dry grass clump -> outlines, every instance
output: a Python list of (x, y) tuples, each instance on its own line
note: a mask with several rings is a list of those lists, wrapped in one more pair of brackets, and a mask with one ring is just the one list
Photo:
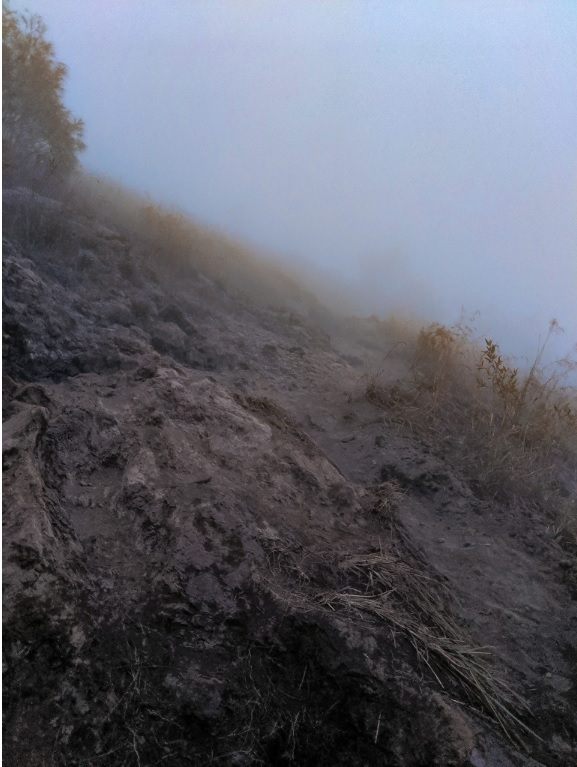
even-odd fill
[(375, 499), (373, 510), (379, 517), (391, 521), (405, 495), (403, 491), (395, 481), (386, 481), (375, 487), (373, 491)]
[(477, 492), (484, 497), (497, 498), (529, 508), (537, 508), (556, 513), (571, 494), (577, 473), (577, 390), (562, 384), (568, 373), (577, 369), (577, 361), (565, 359), (548, 370), (542, 367), (542, 357), (549, 337), (560, 330), (556, 322), (552, 321), (547, 338), (541, 345), (531, 369), (524, 373), (501, 355), (498, 344), (489, 339), (480, 344), (472, 338), (472, 329), (461, 324), (451, 328), (436, 324), (420, 329), (409, 373), (393, 385), (381, 385), (378, 375), (369, 381), (366, 391), (368, 399), (388, 412), (391, 418), (416, 432), (430, 436), (445, 455), (455, 460), (470, 477)]
[(221, 270), (226, 249), (217, 234), (197, 224), (181, 213), (171, 208), (154, 203), (148, 196), (126, 188), (112, 180), (83, 173), (77, 173), (69, 184), (68, 196), (73, 202), (74, 209), (99, 222), (103, 222), (119, 231), (146, 253), (150, 265), (161, 271), (166, 270), (176, 274), (200, 268), (216, 278)]
[(149, 197), (121, 186), (108, 179), (79, 173), (71, 182), (68, 196), (81, 212), (118, 230), (146, 254), (150, 267), (159, 272), (175, 275), (200, 272), (223, 288), (249, 297), (257, 303), (275, 304), (300, 303), (313, 306), (318, 303), (310, 291), (284, 270), (270, 262), (266, 254), (220, 231), (197, 222), (179, 210), (153, 202)]
[(455, 622), (449, 610), (450, 597), (440, 580), (424, 566), (406, 561), (408, 556), (390, 552), (377, 551), (348, 557), (341, 561), (340, 567), (348, 583), (353, 584), (340, 589), (319, 594), (317, 598), (321, 604), (333, 610), (341, 609), (371, 615), (386, 622), (410, 641), (421, 664), (427, 667), (441, 688), (446, 688), (441, 678), (449, 676), (471, 702), (493, 718), (510, 740), (522, 743), (519, 732), (523, 731), (538, 737), (519, 718), (530, 714), (527, 703), (516, 693), (490, 668), (490, 648), (474, 647), (465, 633)]
[(268, 590), (277, 598), (299, 611), (315, 610), (317, 606), (347, 615), (356, 623), (364, 618), (378, 627), (383, 624), (391, 629), (391, 637), (395, 647), (405, 641), (413, 648), (418, 666), (454, 700), (466, 702), (495, 720), (510, 740), (523, 746), (523, 733), (539, 738), (526, 723), (532, 717), (528, 705), (492, 668), (490, 647), (475, 647), (464, 629), (459, 626), (452, 614), (452, 597), (448, 585), (427, 561), (395, 517), (394, 508), (403, 495), (394, 483), (388, 482), (373, 488), (371, 512), (386, 517), (387, 534), (379, 546), (350, 552), (310, 550), (297, 554), (286, 549), (281, 542), (275, 542), (269, 550), (271, 577), (266, 583)]

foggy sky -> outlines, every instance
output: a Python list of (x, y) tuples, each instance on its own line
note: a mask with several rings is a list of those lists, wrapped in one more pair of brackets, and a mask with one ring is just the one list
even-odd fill
[(307, 0), (235, 2), (180, 0), (12, 0), (11, 7), (41, 13), (58, 56), (70, 69), (65, 102), (86, 124), (85, 166), (193, 215), (196, 219), (248, 240), (315, 274), (320, 285), (330, 277), (344, 287), (342, 293), (361, 315), (399, 310), (444, 322), (456, 321), (462, 309), (482, 312), (476, 327), (497, 339), (508, 353), (531, 357), (552, 316), (568, 331), (555, 350), (561, 354), (577, 341), (577, 2), (548, 0), (349, 2)]

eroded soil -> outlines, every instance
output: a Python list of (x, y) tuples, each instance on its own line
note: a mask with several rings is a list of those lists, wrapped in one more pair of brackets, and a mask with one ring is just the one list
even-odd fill
[[(189, 268), (174, 273), (121, 233), (61, 209), (59, 232), (40, 230), (34, 241), (4, 240), (4, 746), (7, 765), (349, 765), (514, 767), (577, 764), (577, 601), (565, 573), (576, 565), (543, 517), (477, 497), (467, 475), (444, 457), (442, 446), (418, 438), (364, 398), (365, 377), (383, 365), (384, 352), (374, 341), (369, 320), (349, 324), (292, 293), (282, 305), (268, 306)], [(496, 679), (494, 708), (455, 672), (460, 652), (490, 647), (490, 655), (481, 655), (480, 679)], [(20, 197), (8, 198), (8, 218), (18, 223)], [(47, 203), (37, 200), (28, 216), (39, 216)]]

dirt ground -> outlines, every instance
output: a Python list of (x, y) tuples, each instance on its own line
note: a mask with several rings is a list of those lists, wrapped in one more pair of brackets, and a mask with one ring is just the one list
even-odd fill
[(4, 464), (4, 744), (6, 765), (347, 765), (515, 767), (566, 766), (577, 764), (577, 597), (570, 577), (577, 563), (544, 516), (477, 495), (469, 478), (434, 440), (420, 437), (365, 398), (367, 378), (381, 368), (391, 379), (403, 373), (403, 358), (391, 356), (375, 337), (373, 321), (343, 319), (294, 292), (273, 306), (193, 269), (175, 274), (122, 232), (60, 209), (58, 232), (41, 217), (48, 203), (27, 201), (27, 225), (37, 220), (34, 239), (22, 235), (22, 198), (7, 196), (4, 248)]

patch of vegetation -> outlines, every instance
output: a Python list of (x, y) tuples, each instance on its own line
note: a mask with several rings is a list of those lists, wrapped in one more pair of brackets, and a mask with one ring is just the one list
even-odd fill
[(78, 153), (84, 149), (82, 121), (72, 116), (63, 104), (64, 83), (67, 73), (66, 67), (56, 60), (53, 45), (46, 40), (46, 26), (38, 15), (16, 13), (4, 2), (3, 7), (3, 81), (2, 85), (3, 159), (4, 185), (25, 184), (36, 189), (46, 189), (47, 183), (62, 182), (76, 165)]
[(549, 367), (542, 365), (544, 351), (552, 335), (561, 331), (557, 322), (552, 320), (547, 337), (540, 345), (531, 369), (524, 372), (503, 356), (497, 344), (487, 337), (481, 343), (474, 339), (474, 330), (462, 323), (450, 328), (437, 323), (421, 328), (416, 341), (408, 374), (394, 383), (383, 384), (379, 373), (370, 379), (366, 388), (366, 397), (387, 412), (392, 419), (418, 434), (428, 436), (442, 454), (455, 461), (470, 478), (476, 493), (483, 498), (496, 499), (518, 506), (525, 510), (540, 510), (550, 514), (559, 531), (569, 531), (577, 541), (577, 501), (570, 485), (577, 473), (577, 390), (565, 383), (569, 374), (577, 369), (577, 360), (569, 357)]

